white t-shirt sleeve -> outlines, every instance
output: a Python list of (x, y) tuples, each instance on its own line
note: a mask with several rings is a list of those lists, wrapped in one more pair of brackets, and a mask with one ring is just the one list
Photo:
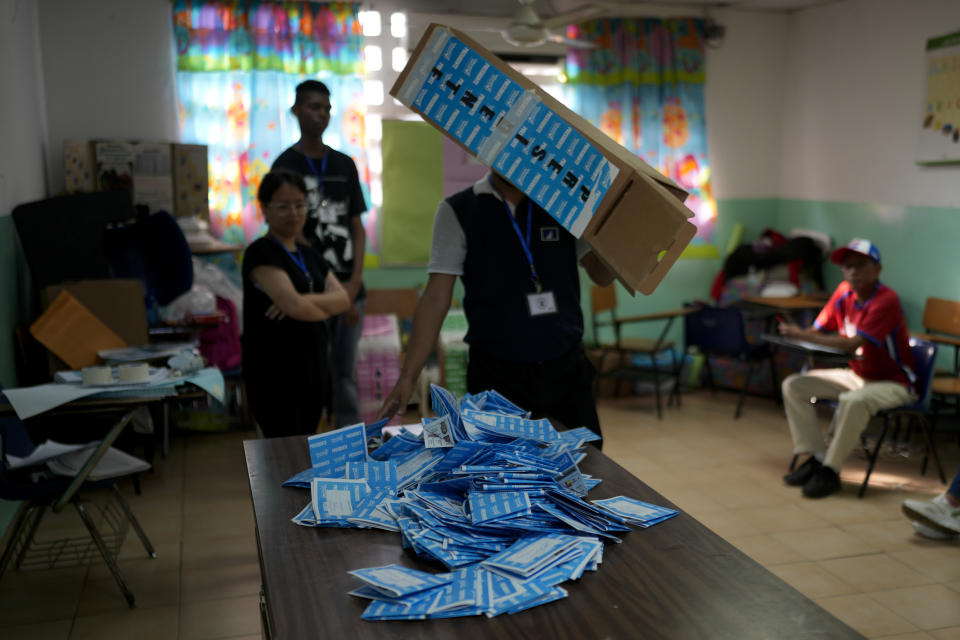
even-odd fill
[(440, 203), (434, 220), (432, 241), (429, 261), (427, 269), (428, 273), (448, 274), (462, 276), (466, 254), (466, 239), (462, 228), (451, 206), (445, 199)]

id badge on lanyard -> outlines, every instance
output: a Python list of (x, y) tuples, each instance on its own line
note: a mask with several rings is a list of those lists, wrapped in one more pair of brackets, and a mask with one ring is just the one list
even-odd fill
[(555, 296), (551, 290), (543, 290), (534, 262), (530, 248), (532, 235), (532, 203), (528, 198), (528, 208), (526, 238), (521, 232), (515, 217), (511, 212), (505, 198), (503, 202), (530, 266), (531, 276), (535, 292), (526, 295), (528, 310), (531, 317), (543, 316), (553, 314), (558, 312)]

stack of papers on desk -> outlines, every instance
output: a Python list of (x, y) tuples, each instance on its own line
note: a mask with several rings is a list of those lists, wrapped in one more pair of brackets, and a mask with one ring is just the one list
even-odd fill
[(424, 430), (405, 428), (367, 455), (368, 429), (363, 423), (308, 437), (311, 467), (286, 481), (283, 485), (310, 488), (310, 502), (291, 520), (301, 526), (375, 528), (399, 532), (402, 546), (429, 560), (442, 562), (450, 572), (427, 579), (400, 566), (352, 571), (368, 583), (350, 594), (373, 600), (362, 617), (369, 620), (406, 619), (511, 613), (567, 596), (560, 584), (599, 567), (604, 542), (620, 543), (619, 534), (660, 522), (678, 512), (624, 497), (591, 503), (583, 499), (601, 480), (581, 473), (577, 463), (585, 457), (584, 444), (599, 438), (586, 428), (557, 432), (547, 420), (531, 420), (528, 413), (492, 391), (456, 400), (446, 389), (431, 386), (432, 408), (448, 426), (449, 446), (427, 446)]

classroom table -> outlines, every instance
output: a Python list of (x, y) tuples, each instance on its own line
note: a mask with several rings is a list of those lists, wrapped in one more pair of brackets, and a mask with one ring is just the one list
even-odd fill
[[(359, 617), (369, 602), (346, 594), (361, 583), (346, 571), (395, 563), (436, 573), (446, 571), (441, 565), (430, 564), (401, 549), (400, 534), (377, 530), (301, 527), (290, 521), (310, 500), (309, 490), (281, 487), (282, 481), (309, 467), (308, 445), (304, 436), (244, 441), (262, 579), (261, 606), (265, 637), (280, 639), (318, 637), (365, 638), (550, 639), (639, 638), (734, 640), (781, 638), (859, 638), (863, 637), (684, 512), (653, 527), (624, 533), (622, 544), (606, 543), (599, 571), (586, 573), (579, 581), (562, 583), (569, 597), (513, 615), (399, 622), (366, 622)], [(580, 469), (604, 480), (589, 494), (592, 499), (624, 495), (671, 508), (676, 506), (591, 446)]]
[(777, 348), (781, 348), (801, 353), (807, 358), (808, 367), (813, 365), (815, 360), (833, 366), (845, 367), (850, 360), (859, 357), (844, 350), (804, 340), (786, 337), (775, 334), (764, 333), (760, 335), (761, 340), (770, 344)]

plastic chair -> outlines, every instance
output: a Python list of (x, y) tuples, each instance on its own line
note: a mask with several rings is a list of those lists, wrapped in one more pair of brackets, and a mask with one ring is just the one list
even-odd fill
[[(933, 387), (931, 381), (934, 376), (937, 347), (933, 342), (911, 336), (909, 343), (914, 361), (914, 371), (916, 375), (914, 386), (918, 400), (911, 404), (879, 411), (875, 415), (883, 421), (873, 452), (866, 447), (865, 437), (861, 436), (861, 443), (868, 458), (868, 467), (863, 481), (858, 492), (858, 497), (863, 497), (881, 448), (891, 423), (895, 421), (899, 429), (899, 418), (906, 416), (909, 420), (909, 426), (919, 425), (926, 443), (926, 450), (920, 472), (925, 475), (929, 458), (932, 454), (942, 483), (947, 483), (926, 418), (930, 410)], [(836, 409), (838, 403), (835, 399), (814, 399), (815, 404), (825, 405)], [(790, 470), (794, 469), (798, 457), (795, 453), (791, 461)]]
[[(32, 453), (35, 448), (26, 431), (24, 424), (18, 418), (1, 418), (0, 424), (0, 498), (13, 501), (23, 501), (11, 526), (7, 547), (0, 558), (0, 578), (13, 558), (15, 568), (19, 569), (31, 550), (36, 533), (47, 510), (59, 513), (68, 503), (73, 504), (90, 537), (90, 542), (75, 538), (38, 544), (35, 551), (46, 554), (47, 563), (50, 568), (59, 560), (74, 560), (76, 564), (85, 560), (92, 542), (108, 566), (130, 607), (135, 606), (135, 597), (121, 574), (114, 555), (108, 545), (108, 540), (118, 549), (126, 532), (127, 523), (132, 526), (151, 558), (156, 558), (156, 552), (116, 485), (117, 477), (96, 481), (88, 480), (88, 476), (133, 416), (132, 410), (116, 422), (75, 477), (56, 476), (46, 471), (44, 466), (13, 470), (5, 468), (7, 454), (23, 457)], [(122, 513), (117, 515), (104, 508), (104, 523), (113, 526), (112, 520), (118, 521), (122, 528), (105, 537), (78, 492), (104, 488), (112, 490), (112, 499)], [(107, 518), (111, 514), (118, 517)]]
[[(675, 342), (666, 339), (674, 318), (681, 314), (673, 311), (620, 318), (616, 315), (617, 301), (615, 284), (604, 287), (595, 285), (591, 286), (591, 304), (594, 348), (600, 349), (601, 355), (596, 379), (607, 378), (635, 381), (646, 378), (652, 379), (658, 418), (662, 419), (661, 387), (670, 383), (668, 406), (675, 400), (680, 405), (679, 386), (680, 367), (673, 347)], [(648, 322), (657, 320), (667, 320), (657, 340), (622, 336), (622, 329), (625, 325)], [(600, 341), (598, 330), (603, 327), (612, 327), (614, 334), (614, 342)], [(610, 371), (604, 371), (603, 363), (609, 353), (616, 356), (617, 367)], [(658, 358), (668, 353), (670, 357), (670, 368), (662, 368)], [(636, 364), (635, 355), (647, 356), (642, 364)], [(626, 359), (630, 364), (623, 364)], [(620, 390), (616, 387), (615, 394)]]
[(739, 398), (734, 415), (735, 419), (740, 417), (745, 397), (758, 363), (764, 360), (769, 360), (774, 398), (779, 398), (778, 378), (772, 350), (766, 343), (751, 343), (746, 338), (744, 317), (742, 311), (732, 308), (702, 305), (695, 311), (684, 317), (684, 333), (686, 350), (696, 347), (704, 356), (708, 382), (712, 391), (716, 389), (710, 360), (711, 356), (732, 358), (748, 364), (748, 371), (742, 386), (739, 391)]
[(928, 297), (925, 302), (922, 323), (925, 334), (914, 334), (919, 338), (933, 342), (953, 349), (953, 369), (941, 371), (936, 370), (931, 384), (932, 391), (931, 404), (931, 434), (936, 431), (937, 421), (942, 408), (952, 408), (954, 416), (960, 415), (960, 302), (941, 298)]
[(869, 458), (867, 471), (858, 493), (858, 497), (863, 497), (871, 474), (891, 422), (896, 421), (898, 425), (901, 417), (907, 416), (910, 426), (918, 423), (926, 443), (926, 450), (920, 472), (925, 475), (929, 456), (933, 456), (941, 482), (945, 484), (946, 480), (926, 418), (930, 408), (932, 393), (932, 381), (935, 365), (937, 346), (932, 342), (918, 338), (910, 337), (910, 345), (914, 360), (914, 368), (917, 378), (914, 385), (918, 400), (912, 404), (880, 411), (876, 414), (882, 418), (882, 425), (873, 452), (868, 452)]

